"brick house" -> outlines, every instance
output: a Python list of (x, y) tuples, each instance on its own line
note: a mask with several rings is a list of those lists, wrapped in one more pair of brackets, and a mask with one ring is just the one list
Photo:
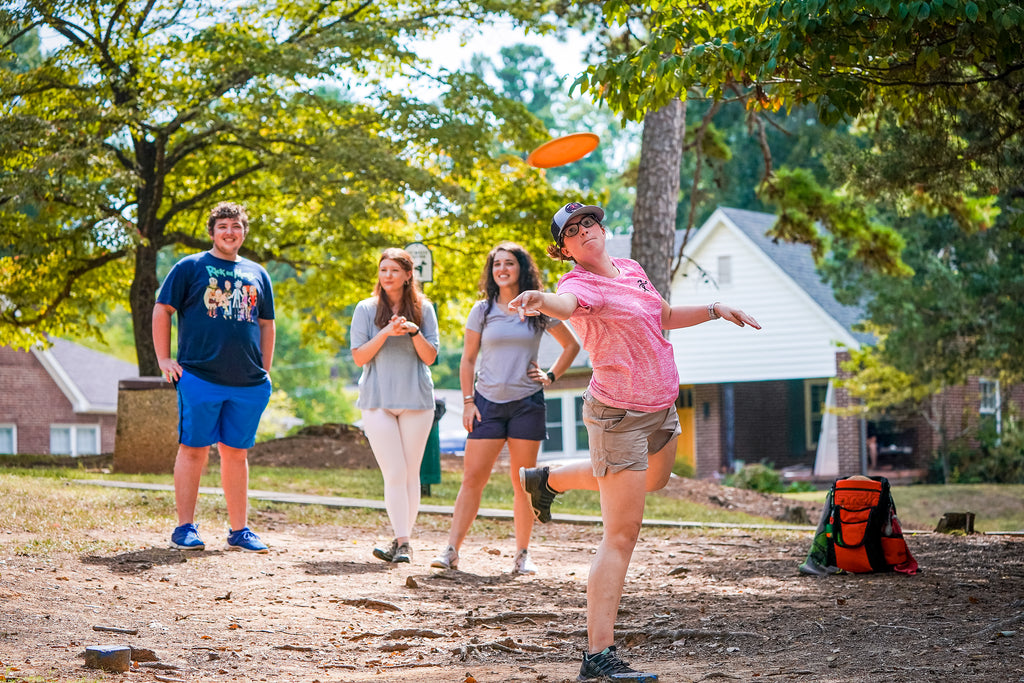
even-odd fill
[(0, 453), (88, 455), (113, 452), (115, 440), (118, 385), (119, 380), (139, 376), (135, 365), (62, 339), (53, 339), (49, 349), (34, 348), (27, 352), (0, 346)]
[(1001, 386), (998, 380), (981, 377), (971, 377), (965, 385), (951, 387), (932, 397), (923, 410), (929, 414), (929, 420), (920, 415), (907, 420), (903, 426), (912, 434), (914, 446), (925, 455), (938, 452), (944, 445), (940, 433), (934, 426), (939, 426), (948, 441), (964, 439), (969, 446), (978, 446), (976, 436), (984, 421), (992, 421), (997, 431), (1001, 431), (1002, 416), (1007, 407), (1012, 403), (1019, 415), (1024, 407), (1024, 385)]

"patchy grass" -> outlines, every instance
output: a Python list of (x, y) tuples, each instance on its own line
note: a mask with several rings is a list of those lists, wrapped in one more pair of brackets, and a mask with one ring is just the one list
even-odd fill
[[(337, 469), (320, 470), (280, 467), (251, 467), (249, 488), (255, 490), (383, 500), (383, 480), (378, 469), (357, 470)], [(772, 521), (738, 512), (722, 510), (687, 501), (649, 494), (645, 515), (650, 518), (729, 523), (768, 523)], [(72, 479), (90, 479), (173, 484), (171, 475), (105, 473), (75, 469), (39, 470), (38, 469), (9, 470), (28, 476), (49, 476)], [(553, 511), (561, 513), (600, 516), (600, 507), (597, 492), (571, 491), (557, 498)], [(494, 473), (484, 490), (480, 507), (511, 510), (513, 497), (511, 479), (507, 473)], [(453, 505), (461, 482), (461, 472), (442, 472), (442, 482), (431, 486), (431, 496), (422, 499), (426, 504)], [(201, 480), (201, 486), (220, 488), (219, 468), (211, 463)]]
[[(910, 530), (933, 530), (945, 512), (975, 512), (975, 530), (980, 532), (991, 531), (1013, 531), (1024, 530), (1024, 485), (982, 484), (958, 484), (954, 485), (917, 485), (892, 487), (892, 493), (900, 521), (904, 528)], [(807, 493), (786, 494), (787, 498), (803, 501), (823, 501), (826, 493), (820, 491)]]
[[(61, 552), (120, 552), (136, 549), (119, 535), (117, 529), (134, 529), (166, 536), (175, 519), (173, 492), (139, 491), (76, 485), (75, 479), (101, 479), (173, 484), (171, 475), (133, 475), (104, 473), (74, 468), (0, 469), (0, 533), (0, 549), (42, 557)], [(901, 521), (907, 530), (931, 530), (946, 511), (975, 511), (977, 531), (1024, 530), (1024, 486), (994, 485), (918, 486), (894, 487), (893, 493)], [(249, 486), (254, 489), (383, 500), (383, 484), (378, 470), (317, 470), (253, 467)], [(311, 527), (323, 526), (371, 530), (388, 528), (387, 515), (381, 510), (285, 504), (250, 500), (251, 514), (255, 528), (268, 529), (279, 523)], [(646, 515), (653, 518), (722, 523), (770, 523), (774, 521), (662, 496), (649, 496)], [(555, 512), (598, 516), (600, 511), (597, 493), (577, 491), (558, 497)], [(482, 508), (512, 509), (512, 487), (508, 474), (495, 474), (484, 491)], [(219, 536), (215, 523), (226, 525), (226, 516), (220, 496), (199, 497), (197, 517), (208, 535)], [(452, 505), (461, 481), (461, 472), (446, 472), (423, 503)], [(499, 539), (508, 537), (512, 530), (509, 522), (481, 519), (475, 522), (471, 534)], [(418, 523), (423, 529), (445, 532), (451, 522), (448, 516), (423, 514)], [(219, 470), (213, 465), (202, 479), (202, 485), (219, 488)], [(795, 500), (821, 502), (823, 491), (786, 495)]]
[[(132, 528), (165, 536), (175, 521), (174, 497), (171, 491), (138, 491), (78, 485), (75, 480), (92, 479), (173, 485), (172, 475), (135, 475), (90, 471), (80, 468), (22, 468), (0, 470), (0, 532), (0, 547), (13, 543), (15, 553), (44, 556), (63, 551), (78, 553), (102, 551), (115, 552), (136, 549), (118, 536), (117, 529)], [(383, 500), (383, 484), (379, 470), (311, 470), (296, 468), (253, 467), (250, 474), (250, 489)], [(268, 529), (277, 523), (369, 529), (388, 528), (387, 514), (380, 510), (285, 504), (250, 499), (251, 518), (258, 529)], [(765, 519), (662, 496), (648, 496), (646, 515), (653, 518), (732, 523), (772, 523)], [(203, 494), (199, 499), (196, 517), (210, 542), (220, 534), (214, 524), (227, 524), (222, 498)], [(597, 492), (575, 491), (558, 497), (554, 510), (559, 513), (600, 516)], [(512, 509), (512, 486), (508, 474), (495, 474), (484, 491), (481, 508)], [(452, 505), (461, 482), (461, 472), (444, 472), (441, 484), (432, 486), (432, 495), (423, 499), (424, 503)], [(482, 519), (476, 521), (471, 533), (502, 539), (511, 533), (508, 522)], [(418, 524), (425, 529), (446, 531), (451, 523), (448, 516), (421, 514)], [(220, 486), (219, 468), (211, 464), (200, 485), (216, 488)]]

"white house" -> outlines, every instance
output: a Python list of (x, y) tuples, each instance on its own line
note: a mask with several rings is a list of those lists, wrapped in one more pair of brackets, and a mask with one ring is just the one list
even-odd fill
[[(840, 344), (854, 349), (871, 338), (852, 329), (862, 316), (859, 308), (841, 305), (816, 272), (809, 246), (775, 242), (764, 235), (776, 218), (770, 214), (720, 207), (691, 237), (685, 249), (686, 260), (672, 283), (672, 304), (724, 302), (749, 312), (761, 323), (763, 330), (741, 329), (727, 322), (711, 322), (670, 333), (680, 377), (680, 394), (677, 403), (682, 429), (678, 455), (690, 461), (698, 476), (705, 477), (745, 462), (768, 462), (779, 468), (795, 466), (811, 467), (815, 462), (830, 382), (839, 372)], [(580, 396), (589, 376), (587, 355), (582, 352), (570, 374), (546, 392), (549, 412), (549, 439), (543, 450), (554, 455), (585, 455), (587, 437), (580, 418)], [(859, 423), (851, 418), (825, 421), (832, 429), (827, 435), (835, 469), (822, 474), (851, 474), (861, 472)], [(609, 236), (608, 250), (615, 257), (629, 257), (630, 236)], [(551, 362), (558, 348), (553, 342), (542, 345), (542, 364)]]

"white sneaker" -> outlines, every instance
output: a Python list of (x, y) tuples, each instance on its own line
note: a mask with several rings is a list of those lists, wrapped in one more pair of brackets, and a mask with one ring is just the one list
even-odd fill
[(457, 570), (459, 559), (459, 555), (457, 550), (453, 545), (448, 545), (441, 555), (440, 555), (431, 562), (431, 567), (445, 569)]
[(515, 556), (513, 572), (515, 574), (533, 575), (537, 573), (537, 568), (530, 558), (527, 549), (521, 549)]

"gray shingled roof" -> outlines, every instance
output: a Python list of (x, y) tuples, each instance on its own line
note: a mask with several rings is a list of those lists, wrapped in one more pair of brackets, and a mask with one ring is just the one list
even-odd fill
[(782, 242), (776, 242), (765, 234), (777, 220), (774, 214), (723, 207), (719, 207), (721, 211), (775, 263), (790, 277), (825, 311), (851, 333), (859, 343), (874, 344), (874, 335), (854, 331), (854, 325), (863, 320), (865, 312), (862, 307), (844, 305), (837, 301), (830, 286), (822, 280), (816, 269), (810, 245)]
[(51, 340), (54, 345), (48, 350), (66, 375), (94, 409), (116, 410), (119, 380), (138, 376), (138, 370), (136, 365), (66, 340), (56, 338)]

